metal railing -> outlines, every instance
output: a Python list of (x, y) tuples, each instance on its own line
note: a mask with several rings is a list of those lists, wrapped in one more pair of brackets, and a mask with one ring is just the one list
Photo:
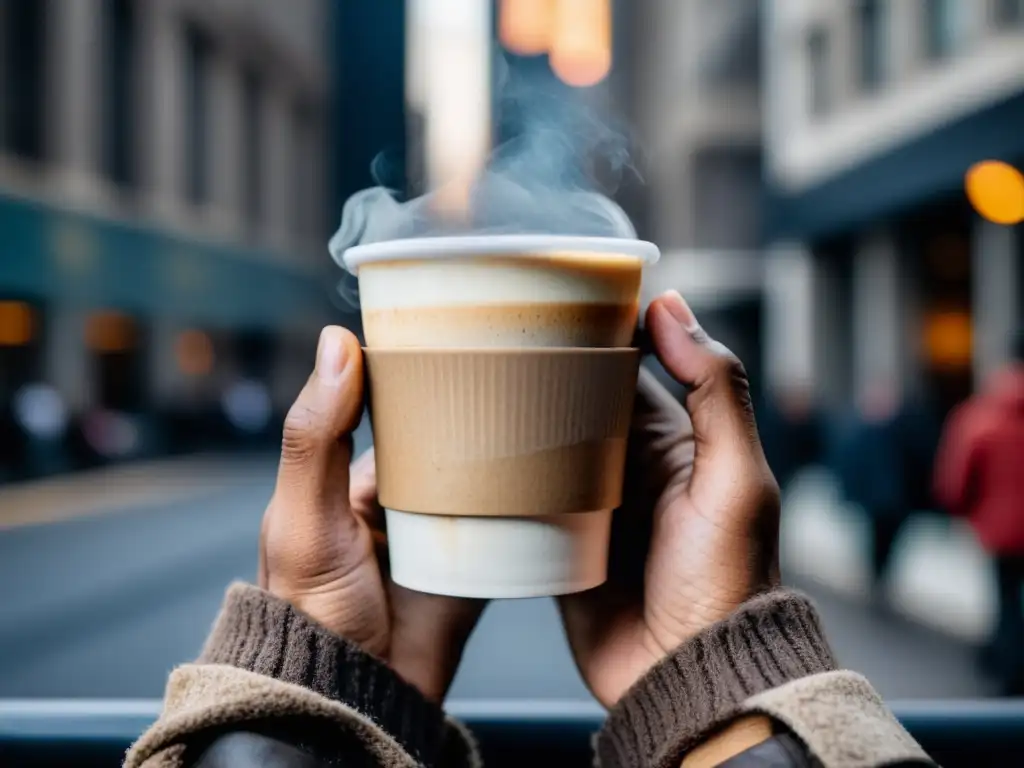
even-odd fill
[[(154, 699), (0, 699), (0, 740), (24, 739), (134, 739), (159, 715), (161, 701)], [(953, 740), (960, 734), (975, 738), (984, 733), (1014, 731), (1024, 742), (1024, 699), (994, 699), (990, 700), (925, 700), (894, 702), (891, 706), (897, 716), (911, 732), (943, 733)], [(447, 702), (446, 711), (471, 726), (475, 723), (499, 724), (556, 722), (597, 727), (604, 718), (605, 712), (596, 702), (584, 700), (509, 699), (504, 700), (463, 699)]]

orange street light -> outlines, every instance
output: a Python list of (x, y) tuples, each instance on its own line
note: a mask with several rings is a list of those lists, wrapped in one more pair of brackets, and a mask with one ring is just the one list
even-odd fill
[(514, 53), (526, 56), (538, 55), (547, 52), (550, 46), (555, 0), (502, 0), (499, 19), (499, 37), (504, 47)]
[(566, 84), (577, 87), (585, 87), (595, 85), (606, 77), (612, 65), (612, 33), (611, 0), (557, 0), (549, 58), (553, 71)]
[(963, 311), (938, 311), (925, 316), (923, 330), (925, 351), (928, 361), (937, 368), (948, 370), (962, 370), (970, 367), (973, 357), (973, 328), (970, 314)]
[(179, 369), (188, 376), (207, 376), (212, 371), (214, 363), (214, 350), (212, 341), (206, 333), (198, 330), (186, 330), (179, 335), (175, 344), (175, 354)]
[(130, 316), (120, 312), (111, 310), (106, 310), (92, 313), (87, 319), (85, 329), (85, 335), (87, 346), (93, 351), (101, 354), (123, 352), (134, 348), (137, 342), (135, 321)]
[(32, 309), (26, 302), (12, 301), (0, 301), (0, 346), (23, 346), (28, 344), (32, 341), (34, 334), (34, 314)]
[(1024, 176), (1015, 168), (1003, 162), (990, 160), (977, 163), (968, 170), (965, 179), (965, 191), (974, 209), (984, 218), (994, 223), (1005, 225), (1015, 225), (1024, 221)]

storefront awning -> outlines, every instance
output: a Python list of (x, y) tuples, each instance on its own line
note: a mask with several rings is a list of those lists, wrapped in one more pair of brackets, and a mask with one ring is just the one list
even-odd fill
[(118, 223), (0, 195), (0, 293), (40, 300), (112, 308), (143, 316), (170, 316), (212, 326), (266, 328), (320, 326), (332, 313), (329, 297), (333, 282), (326, 253), (324, 275), (304, 273), (268, 254), (183, 239), (151, 229)]
[(794, 194), (770, 187), (767, 191), (764, 242), (809, 241), (848, 234), (874, 222), (894, 217), (938, 200), (963, 197), (964, 174), (976, 162), (991, 159), (1006, 161), (1018, 167), (1024, 166), (1024, 91), (999, 102), (938, 127), (928, 133), (860, 163), (815, 186)]

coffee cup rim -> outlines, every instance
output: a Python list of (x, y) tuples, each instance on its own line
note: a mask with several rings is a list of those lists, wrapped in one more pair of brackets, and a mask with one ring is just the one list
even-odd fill
[(505, 254), (526, 257), (543, 255), (558, 252), (573, 252), (613, 254), (639, 258), (645, 264), (655, 264), (661, 255), (658, 246), (648, 241), (620, 238), (556, 235), (521, 234), (517, 235), (488, 235), (432, 237), (392, 240), (355, 246), (344, 251), (342, 255), (343, 266), (354, 275), (363, 264), (402, 260), (424, 260), (450, 258), (466, 255), (498, 255)]

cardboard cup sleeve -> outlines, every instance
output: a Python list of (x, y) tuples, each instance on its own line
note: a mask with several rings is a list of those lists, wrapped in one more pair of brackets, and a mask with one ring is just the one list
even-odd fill
[(454, 516), (524, 517), (611, 509), (620, 506), (627, 440), (640, 358), (637, 349), (545, 348), (521, 349), (365, 349), (380, 501), (383, 507), (408, 512)]

